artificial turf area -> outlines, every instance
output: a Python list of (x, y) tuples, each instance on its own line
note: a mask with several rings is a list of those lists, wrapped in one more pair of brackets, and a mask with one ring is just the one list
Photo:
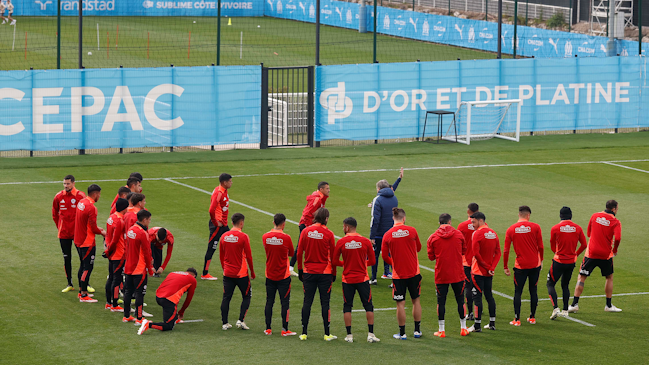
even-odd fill
[[(244, 363), (567, 363), (643, 363), (649, 355), (645, 320), (649, 283), (648, 253), (644, 212), (649, 204), (649, 134), (637, 133), (521, 137), (520, 144), (496, 139), (468, 145), (413, 143), (307, 149), (240, 150), (236, 151), (0, 159), (0, 233), (2, 280), (0, 286), (1, 363), (61, 364), (80, 363), (112, 364), (125, 361), (173, 364)], [(512, 300), (497, 295), (497, 330), (460, 337), (458, 316), (451, 298), (447, 305), (445, 339), (432, 336), (437, 327), (434, 273), (422, 268), (423, 338), (412, 339), (412, 317), (407, 308), (407, 342), (391, 338), (398, 330), (394, 310), (376, 311), (375, 333), (382, 341), (376, 344), (365, 343), (367, 329), (364, 313), (353, 314), (354, 344), (344, 342), (343, 303), (340, 276), (333, 286), (331, 298), (332, 333), (340, 338), (333, 342), (324, 342), (318, 299), (313, 306), (308, 341), (279, 337), (280, 322), (279, 301), (275, 305), (272, 336), (264, 336), (264, 252), (260, 236), (272, 228), (272, 217), (239, 204), (243, 203), (269, 213), (284, 212), (290, 220), (298, 221), (306, 199), (321, 179), (331, 184), (329, 227), (340, 237), (344, 217), (357, 217), (361, 235), (369, 234), (370, 211), (367, 205), (375, 195), (375, 182), (380, 179), (395, 180), (402, 165), (407, 171), (395, 195), (407, 213), (407, 223), (417, 228), (423, 241), (435, 230), (439, 213), (451, 213), (454, 226), (466, 218), (466, 204), (477, 201), (489, 224), (500, 235), (502, 247), (506, 228), (517, 221), (518, 205), (526, 204), (532, 208), (532, 221), (541, 224), (546, 245), (544, 266), (539, 285), (538, 325), (509, 326), (513, 313)], [(137, 337), (135, 325), (121, 323), (121, 315), (103, 309), (107, 261), (98, 255), (90, 282), (97, 290), (95, 304), (79, 303), (75, 292), (61, 293), (65, 283), (62, 259), (50, 206), (65, 174), (74, 174), (81, 190), (96, 181), (103, 189), (98, 206), (100, 222), (105, 223), (113, 196), (133, 170), (143, 173), (147, 207), (153, 214), (152, 225), (167, 227), (177, 239), (167, 273), (192, 266), (200, 270), (206, 250), (209, 194), (164, 179), (164, 177), (211, 193), (221, 172), (233, 174), (230, 211), (246, 214), (244, 232), (250, 235), (257, 279), (252, 282), (252, 304), (245, 321), (252, 329), (221, 331), (220, 307), (223, 281), (200, 281), (185, 319), (204, 319), (198, 323), (179, 324), (172, 332), (149, 331)], [(624, 310), (620, 313), (604, 313), (605, 298), (586, 298), (604, 294), (604, 279), (597, 271), (587, 280), (578, 313), (571, 316), (595, 326), (589, 326), (564, 319), (548, 320), (552, 310), (544, 283), (552, 255), (549, 249), (549, 229), (559, 221), (559, 209), (565, 204), (572, 208), (575, 222), (585, 228), (591, 213), (603, 210), (607, 199), (617, 199), (623, 232), (619, 254), (615, 259), (615, 294), (635, 293), (614, 298), (612, 303)], [(300, 332), (301, 283), (294, 277), (291, 304), (290, 329)], [(379, 280), (379, 285), (372, 288), (375, 308), (394, 308), (387, 280)], [(494, 279), (494, 290), (511, 297), (514, 291), (513, 278), (504, 276), (501, 260)], [(145, 303), (154, 320), (161, 320), (161, 309), (155, 303), (154, 293), (162, 279), (150, 278)], [(231, 305), (230, 322), (235, 323), (241, 298), (237, 290)], [(423, 249), (419, 255), (420, 265), (433, 268)], [(215, 255), (211, 272), (221, 278), (220, 263)], [(298, 227), (287, 223), (287, 232), (296, 239)], [(523, 302), (522, 316), (527, 318), (529, 303)], [(510, 166), (452, 168), (477, 165), (506, 165)], [(78, 259), (73, 257), (73, 277), (78, 269)], [(622, 161), (612, 165), (600, 161)], [(362, 308), (357, 297), (355, 309)]]
[[(87, 68), (146, 67), (189, 66), (206, 66), (217, 62), (217, 17), (97, 17), (83, 16), (83, 66)], [(266, 67), (314, 65), (315, 61), (315, 24), (267, 17), (231, 17), (232, 25), (227, 25), (229, 18), (222, 18), (221, 52), (220, 65), (258, 65), (263, 62)], [(0, 70), (51, 69), (56, 68), (57, 42), (57, 17), (18, 17), (16, 27), (5, 25), (0, 26)], [(377, 60), (382, 63), (391, 62), (438, 61), (447, 60), (496, 58), (494, 53), (391, 37), (377, 34)], [(321, 25), (320, 64), (373, 63), (373, 34)], [(78, 17), (63, 17), (61, 23), (61, 68), (78, 68)]]

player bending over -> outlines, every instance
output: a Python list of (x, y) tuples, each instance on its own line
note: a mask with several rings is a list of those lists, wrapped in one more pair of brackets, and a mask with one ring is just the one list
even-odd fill
[[(251, 287), (250, 278), (254, 280), (256, 276), (254, 270), (250, 244), (248, 235), (242, 232), (245, 216), (240, 213), (236, 213), (231, 216), (233, 228), (221, 237), (219, 251), (221, 264), (223, 269), (223, 298), (221, 306), (222, 321), (223, 323), (222, 328), (224, 331), (233, 327), (228, 321), (229, 307), (235, 288), (239, 288), (243, 298), (240, 310), (239, 320), (236, 323), (237, 328), (244, 330), (250, 329), (244, 322), (251, 300)], [(250, 277), (248, 274), (248, 265), (250, 269)]]
[[(342, 283), (344, 304), (343, 307), (344, 319), (347, 332), (345, 339), (346, 342), (353, 342), (353, 336), (351, 330), (353, 301), (356, 292), (358, 292), (361, 302), (366, 312), (366, 317), (368, 324), (368, 332), (367, 341), (373, 343), (381, 341), (374, 334), (374, 316), (371, 289), (367, 272), (367, 268), (375, 264), (376, 260), (371, 241), (356, 232), (357, 222), (352, 216), (343, 220), (343, 229), (345, 236), (338, 241), (334, 251), (333, 262), (334, 266), (343, 266)], [(343, 260), (339, 261), (342, 253)]]
[(406, 340), (405, 327), (406, 318), (405, 309), (405, 301), (406, 289), (409, 293), (413, 306), (412, 313), (414, 321), (414, 337), (419, 339), (422, 335), (420, 326), (422, 313), (420, 301), (421, 289), (421, 278), (417, 254), (422, 246), (416, 229), (405, 225), (406, 214), (403, 209), (394, 207), (392, 211), (393, 213), (394, 226), (384, 234), (382, 241), (382, 257), (384, 261), (392, 266), (393, 270), (392, 280), (393, 284), (393, 299), (397, 304), (397, 317), (400, 333), (392, 335), (395, 339)]
[(573, 303), (569, 308), (569, 313), (576, 313), (579, 309), (578, 302), (584, 288), (585, 281), (596, 267), (600, 268), (602, 276), (606, 277), (605, 289), (606, 299), (606, 305), (604, 310), (608, 312), (621, 312), (622, 310), (611, 304), (613, 289), (613, 258), (617, 255), (619, 246), (621, 239), (621, 223), (616, 217), (618, 210), (618, 202), (614, 200), (607, 201), (605, 211), (596, 213), (592, 215), (587, 228), (587, 234), (590, 239), (581, 266), (578, 281), (574, 293)]
[[(164, 228), (160, 227), (154, 227), (149, 230), (149, 237), (151, 244), (152, 257), (153, 261), (153, 265), (155, 272), (154, 277), (160, 277), (160, 276), (166, 268), (172, 255), (174, 244), (174, 237), (172, 233)], [(165, 245), (167, 245), (167, 253), (163, 264), (162, 262), (162, 250)]]
[(334, 234), (326, 227), (329, 217), (329, 211), (325, 208), (319, 208), (315, 213), (313, 220), (314, 224), (302, 230), (298, 244), (298, 250), (296, 254), (299, 273), (298, 277), (303, 283), (304, 298), (302, 310), (302, 333), (299, 337), (301, 341), (307, 340), (307, 333), (311, 310), (316, 291), (319, 291), (324, 331), (324, 341), (333, 341), (338, 337), (330, 334), (330, 299), (332, 283), (336, 277), (336, 267), (332, 266), (335, 243)]
[[(547, 277), (547, 289), (553, 305), (553, 310), (550, 319), (555, 320), (557, 316), (568, 317), (568, 313), (570, 293), (569, 284), (575, 265), (578, 256), (584, 251), (587, 246), (586, 238), (581, 227), (571, 221), (572, 217), (572, 212), (569, 207), (563, 206), (560, 211), (560, 216), (561, 222), (551, 228), (551, 249), (555, 254), (549, 271)], [(563, 295), (563, 311), (560, 311), (555, 286), (560, 278)], [(577, 243), (581, 244), (577, 250)]]
[(467, 250), (463, 234), (451, 226), (451, 216), (445, 213), (439, 216), (439, 220), (440, 226), (429, 238), (427, 242), (427, 250), (428, 256), (431, 261), (436, 261), (435, 266), (435, 280), (437, 295), (437, 307), (439, 327), (439, 331), (434, 333), (434, 335), (441, 338), (445, 338), (445, 309), (446, 299), (450, 285), (454, 293), (461, 326), (460, 336), (465, 336), (469, 334), (466, 324), (466, 310), (464, 304), (464, 289), (465, 275), (463, 267), (463, 256)]
[[(142, 324), (137, 333), (139, 336), (151, 328), (163, 331), (168, 331), (173, 329), (176, 322), (183, 319), (185, 311), (190, 304), (194, 294), (197, 283), (196, 281), (197, 273), (195, 269), (190, 267), (184, 272), (173, 272), (168, 275), (156, 291), (156, 301), (163, 309), (163, 322), (154, 323), (146, 319), (142, 320)], [(177, 312), (177, 306), (182, 296), (186, 291), (187, 295), (181, 310)]]

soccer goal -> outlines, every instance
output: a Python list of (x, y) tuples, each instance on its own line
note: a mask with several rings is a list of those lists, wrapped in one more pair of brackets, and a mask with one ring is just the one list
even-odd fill
[(442, 138), (446, 140), (470, 145), (471, 141), (482, 140), (493, 138), (499, 138), (519, 142), (520, 130), (521, 106), (523, 102), (519, 99), (513, 99), (509, 100), (461, 102), (460, 106), (455, 114), (455, 119)]

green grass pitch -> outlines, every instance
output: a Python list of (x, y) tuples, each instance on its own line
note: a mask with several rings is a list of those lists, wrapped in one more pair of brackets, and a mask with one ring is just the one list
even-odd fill
[[(564, 204), (572, 207), (575, 222), (585, 227), (591, 214), (603, 210), (606, 199), (618, 199), (623, 232), (619, 254), (615, 259), (615, 294), (648, 292), (649, 276), (645, 210), (649, 204), (649, 140), (647, 132), (613, 135), (574, 135), (522, 137), (520, 144), (496, 139), (470, 145), (413, 143), (309, 149), (284, 149), (211, 152), (0, 159), (0, 225), (1, 309), (0, 362), (8, 364), (101, 364), (158, 362), (166, 364), (249, 363), (414, 363), (578, 363), (626, 364), (643, 363), (649, 355), (646, 324), (647, 295), (615, 296), (612, 302), (624, 312), (604, 313), (605, 298), (582, 298), (576, 318), (595, 325), (591, 327), (563, 319), (549, 321), (551, 306), (548, 300), (540, 300), (537, 325), (509, 326), (513, 313), (512, 301), (497, 295), (497, 330), (461, 338), (454, 304), (449, 301), (446, 319), (447, 339), (433, 337), (437, 327), (434, 273), (422, 269), (423, 338), (414, 340), (411, 314), (407, 311), (407, 342), (391, 339), (398, 330), (394, 310), (376, 311), (375, 333), (382, 341), (376, 345), (365, 342), (367, 329), (364, 313), (353, 313), (353, 329), (357, 343), (345, 343), (340, 276), (332, 288), (332, 333), (340, 337), (336, 342), (324, 342), (317, 298), (313, 308), (308, 341), (302, 342), (296, 337), (264, 336), (264, 253), (260, 236), (272, 228), (272, 217), (232, 202), (230, 211), (246, 214), (244, 231), (250, 235), (257, 279), (252, 282), (253, 298), (246, 322), (252, 330), (221, 330), (220, 309), (222, 282), (199, 281), (194, 301), (186, 312), (186, 319), (204, 319), (199, 323), (178, 324), (173, 331), (163, 333), (153, 330), (137, 337), (135, 325), (120, 323), (121, 315), (103, 310), (107, 261), (98, 256), (91, 279), (99, 304), (78, 303), (75, 292), (61, 293), (65, 283), (61, 254), (50, 212), (53, 195), (62, 189), (61, 183), (5, 184), (11, 182), (59, 181), (67, 174), (75, 174), (80, 190), (96, 180), (104, 190), (98, 205), (100, 222), (107, 220), (110, 201), (131, 171), (140, 171), (145, 177), (143, 186), (154, 225), (167, 227), (176, 237), (176, 247), (167, 272), (202, 266), (206, 247), (209, 195), (159, 178), (192, 177), (175, 180), (211, 192), (218, 180), (206, 177), (226, 172), (234, 175), (231, 199), (271, 213), (281, 212), (298, 221), (307, 196), (321, 179), (331, 183), (331, 196), (326, 205), (331, 210), (330, 229), (342, 236), (342, 220), (350, 215), (358, 218), (360, 234), (369, 234), (370, 211), (367, 205), (375, 195), (375, 181), (385, 178), (392, 182), (402, 165), (407, 169), (396, 194), (407, 213), (407, 223), (416, 227), (424, 241), (436, 228), (439, 213), (451, 213), (454, 225), (465, 219), (466, 204), (477, 201), (503, 243), (506, 228), (517, 221), (517, 206), (524, 204), (532, 206), (532, 220), (541, 224), (546, 245), (544, 266), (538, 290), (540, 299), (547, 299), (545, 279), (552, 255), (549, 249), (549, 228), (559, 221), (559, 210)], [(290, 329), (300, 332), (301, 284), (294, 278), (291, 302)], [(379, 285), (372, 288), (375, 308), (394, 308), (387, 280), (379, 280)], [(162, 279), (150, 278), (145, 302), (154, 319), (161, 319), (161, 309), (155, 304), (154, 293)], [(513, 296), (513, 280), (503, 274), (502, 259), (494, 279), (494, 290)], [(588, 279), (583, 296), (604, 295), (604, 280), (597, 271)], [(429, 167), (451, 167), (496, 164), (529, 164), (520, 166), (419, 169)], [(231, 322), (235, 321), (241, 299), (237, 291), (231, 305)], [(275, 305), (273, 324), (276, 331), (280, 328), (279, 302)], [(211, 272), (221, 278), (220, 263), (215, 255)], [(419, 254), (420, 264), (433, 268), (424, 250)], [(298, 227), (287, 223), (287, 232), (296, 238)], [(558, 162), (596, 162), (576, 164), (528, 165)], [(630, 161), (617, 163), (635, 170), (596, 161)], [(526, 317), (530, 305), (524, 301), (521, 314)], [(352, 172), (348, 171), (388, 169), (384, 172)], [(73, 257), (73, 274), (78, 268), (78, 259)], [(355, 309), (362, 308), (357, 299)]]
[[(145, 67), (190, 66), (206, 66), (216, 62), (217, 50), (217, 17), (83, 17), (83, 66), (88, 68)], [(266, 67), (314, 65), (315, 61), (315, 24), (265, 17), (253, 18), (231, 18), (233, 24), (228, 26), (228, 18), (222, 18), (221, 65), (258, 65), (263, 62)], [(18, 17), (14, 38), (14, 27), (7, 25), (0, 26), (0, 70), (23, 69), (56, 69), (57, 17)], [(378, 35), (377, 40), (377, 58), (380, 63), (393, 62), (436, 61), (447, 60), (496, 58), (494, 53)], [(362, 34), (355, 30), (321, 26), (320, 64), (372, 63), (373, 50), (372, 33)], [(78, 68), (78, 18), (63, 17), (61, 28), (61, 68)]]

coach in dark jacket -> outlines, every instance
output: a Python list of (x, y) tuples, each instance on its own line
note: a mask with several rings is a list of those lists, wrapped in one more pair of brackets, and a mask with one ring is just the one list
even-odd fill
[[(399, 177), (391, 187), (386, 180), (380, 180), (376, 185), (377, 191), (377, 195), (374, 199), (371, 205), (372, 211), (372, 216), (370, 238), (374, 246), (374, 250), (376, 259), (376, 263), (372, 268), (372, 276), (370, 280), (370, 284), (376, 284), (378, 265), (378, 260), (380, 256), (383, 235), (393, 227), (393, 218), (392, 208), (398, 207), (398, 200), (394, 194), (403, 176), (403, 167)], [(384, 263), (384, 270), (382, 279), (391, 279), (390, 265)]]

